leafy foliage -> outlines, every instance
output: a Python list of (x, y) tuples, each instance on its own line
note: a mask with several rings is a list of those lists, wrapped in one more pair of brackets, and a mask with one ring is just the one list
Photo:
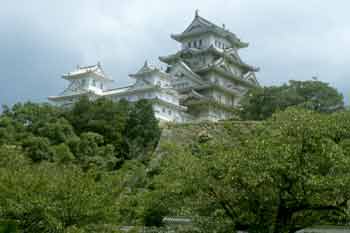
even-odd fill
[(222, 144), (212, 145), (208, 142), (202, 144), (195, 152), (185, 151), (181, 148), (172, 148), (173, 154), (160, 166), (161, 172), (155, 179), (156, 190), (162, 190), (161, 199), (159, 191), (154, 191), (154, 195), (165, 202), (169, 209), (175, 214), (193, 215), (205, 233), (215, 230), (221, 232), (233, 231), (234, 229), (249, 230), (249, 232), (267, 232), (282, 233), (293, 232), (306, 226), (322, 223), (346, 223), (349, 219), (349, 175), (350, 159), (346, 146), (350, 135), (347, 130), (350, 117), (349, 112), (341, 112), (330, 115), (322, 115), (310, 111), (298, 109), (290, 109), (273, 116), (270, 120), (258, 125), (255, 134), (248, 138), (238, 138), (241, 142), (233, 147), (228, 144)]
[[(11, 232), (36, 233), (45, 232), (60, 233), (115, 232), (117, 225), (162, 227), (164, 216), (189, 216), (194, 222), (194, 231), (223, 233), (244, 230), (251, 232), (290, 233), (309, 225), (327, 223), (348, 223), (350, 215), (350, 111), (337, 111), (343, 107), (342, 96), (326, 84), (316, 81), (298, 82), (292, 81), (287, 85), (256, 90), (247, 99), (242, 114), (248, 119), (270, 119), (253, 123), (249, 130), (240, 129), (232, 122), (219, 123), (225, 127), (225, 140), (215, 139), (206, 129), (193, 132), (197, 139), (191, 142), (169, 141), (160, 148), (161, 154), (151, 157), (160, 137), (160, 130), (151, 105), (147, 100), (134, 103), (123, 101), (115, 103), (107, 99), (93, 101), (83, 98), (71, 108), (60, 108), (45, 104), (17, 104), (11, 108), (5, 108), (0, 118), (0, 231)], [(182, 125), (178, 136), (182, 137), (187, 125)], [(299, 108), (287, 108), (295, 105)]]
[(294, 106), (299, 106), (304, 108), (322, 113), (331, 113), (340, 110), (344, 108), (343, 96), (334, 88), (325, 83), (316, 80), (310, 81), (295, 81), (291, 80), (288, 85), (276, 86), (253, 89), (246, 94), (242, 101), (242, 108), (240, 112), (241, 118), (247, 120), (263, 120), (271, 117), (273, 113), (280, 110), (284, 110), (289, 107)]
[[(145, 186), (145, 167), (139, 160), (145, 161), (154, 149), (159, 139), (160, 131), (151, 106), (147, 101), (142, 101), (132, 104), (124, 101), (115, 102), (105, 99), (100, 99), (93, 101), (83, 98), (71, 108), (61, 108), (45, 104), (28, 103), (15, 105), (11, 108), (5, 107), (0, 117), (0, 230), (6, 232), (38, 233), (43, 232), (61, 233), (66, 232), (115, 232), (111, 226), (124, 222), (130, 222), (132, 217), (120, 215), (122, 208), (129, 209), (133, 206), (126, 206), (122, 201), (128, 199), (125, 194), (135, 198), (140, 188)], [(140, 216), (136, 209), (136, 217)], [(140, 174), (144, 179), (140, 179)]]
[[(135, 158), (141, 155), (147, 155), (147, 151), (153, 151), (157, 144), (160, 137), (160, 130), (158, 126), (158, 121), (154, 117), (154, 113), (152, 108), (151, 103), (145, 100), (141, 100), (135, 104), (130, 111), (130, 115), (127, 121), (127, 125), (125, 129), (125, 133), (127, 140), (126, 142), (128, 146), (129, 150), (129, 155), (131, 158)], [(143, 156), (144, 160), (145, 156)]]
[(15, 145), (22, 147), (28, 157), (34, 162), (48, 161), (77, 162), (85, 169), (98, 166), (103, 169), (112, 170), (117, 169), (126, 160), (133, 158), (138, 158), (146, 161), (150, 154), (156, 146), (160, 136), (160, 130), (158, 126), (158, 122), (154, 116), (152, 105), (148, 101), (144, 100), (131, 104), (125, 101), (116, 102), (106, 99), (99, 99), (93, 102), (86, 98), (82, 98), (71, 108), (60, 108), (45, 104), (35, 104), (31, 103), (17, 104), (11, 109), (7, 107), (0, 117), (0, 144)]
[(53, 152), (51, 147), (50, 146), (50, 142), (47, 138), (39, 137), (31, 136), (33, 137), (28, 137), (23, 143), (22, 145), (27, 156), (34, 162), (38, 162), (46, 160), (52, 160), (53, 158)]
[(48, 163), (42, 163), (39, 165), (34, 165), (28, 164), (20, 166), (13, 164), (10, 166), (0, 167), (0, 189), (2, 190), (0, 194), (0, 219), (15, 222), (18, 228), (23, 232), (64, 232), (65, 229), (71, 226), (83, 227), (90, 224), (108, 223), (112, 221), (117, 213), (113, 204), (119, 187), (113, 187), (112, 183), (113, 179), (107, 176), (97, 182), (94, 173), (84, 173), (79, 167), (73, 166), (63, 166), (63, 167)]
[(66, 113), (67, 119), (70, 121), (76, 132), (79, 135), (86, 132), (94, 132), (99, 134), (103, 136), (103, 139), (106, 144), (110, 144), (117, 148), (117, 152), (122, 153), (123, 149), (122, 146), (124, 138), (123, 131), (126, 125), (126, 121), (128, 118), (129, 113), (127, 103), (114, 102), (110, 100), (106, 99), (99, 99), (93, 102), (92, 102), (86, 98), (82, 98), (80, 101), (75, 104), (71, 110)]

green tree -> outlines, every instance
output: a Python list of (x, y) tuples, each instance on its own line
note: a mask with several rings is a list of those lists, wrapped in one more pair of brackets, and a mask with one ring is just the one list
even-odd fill
[(118, 161), (117, 157), (115, 157), (114, 146), (110, 144), (105, 145), (103, 136), (97, 133), (89, 132), (85, 132), (80, 135), (80, 138), (74, 138), (67, 142), (71, 151), (79, 161), (79, 162), (84, 169), (88, 169), (90, 168), (97, 167), (105, 169), (110, 170), (114, 169)]
[(106, 144), (110, 144), (114, 146), (117, 153), (122, 154), (124, 149), (122, 148), (123, 142), (123, 131), (124, 131), (128, 114), (128, 106), (124, 103), (116, 102), (103, 98), (93, 101), (91, 101), (87, 98), (83, 98), (74, 105), (72, 109), (66, 112), (66, 118), (70, 121), (74, 128), (77, 134), (79, 135), (85, 132), (93, 132), (102, 135)]
[[(21, 145), (28, 137), (37, 136), (42, 136), (46, 137), (48, 135), (41, 135), (37, 132), (39, 131), (49, 124), (55, 122), (59, 119), (62, 114), (61, 109), (47, 104), (37, 104), (28, 102), (23, 104), (20, 103), (16, 104), (11, 108), (7, 107), (5, 111), (0, 115), (0, 144), (17, 145)], [(50, 134), (52, 129), (53, 128), (46, 128), (45, 133)]]
[(2, 190), (0, 194), (0, 221), (8, 221), (16, 223), (18, 229), (22, 232), (29, 233), (52, 232), (62, 233), (66, 230), (75, 227), (82, 229), (91, 225), (96, 225), (114, 223), (117, 216), (116, 206), (114, 204), (119, 192), (119, 188), (113, 185), (113, 178), (103, 174), (101, 178), (98, 182), (94, 173), (85, 173), (79, 168), (75, 166), (60, 167), (53, 164), (41, 163), (40, 165), (36, 165), (4, 167), (0, 167), (0, 189)]
[(145, 202), (147, 195), (147, 175), (146, 171), (147, 167), (141, 162), (137, 160), (127, 160), (123, 165), (118, 171), (119, 174), (123, 174), (119, 178), (118, 184), (122, 187), (124, 187), (120, 197), (117, 202), (118, 210), (120, 214), (120, 219), (117, 221), (124, 225), (142, 225), (142, 217), (144, 210)]
[(75, 160), (75, 156), (74, 155), (71, 151), (68, 145), (61, 143), (61, 144), (53, 146), (52, 148), (54, 152), (54, 156), (53, 160), (56, 162), (61, 163), (67, 163), (71, 162)]
[(284, 110), (289, 107), (293, 106), (297, 106), (323, 113), (329, 113), (344, 109), (343, 96), (334, 88), (325, 83), (318, 81), (295, 81), (291, 80), (289, 83), (281, 86), (277, 86), (258, 88), (250, 90), (245, 96), (241, 102), (242, 106), (240, 113), (242, 119), (253, 120), (262, 120), (272, 116), (273, 113), (280, 110)]
[(28, 102), (23, 104), (19, 103), (15, 104), (11, 109), (9, 109), (3, 113), (3, 116), (8, 117), (15, 121), (18, 125), (17, 126), (25, 127), (27, 131), (28, 130), (32, 132), (36, 130), (40, 125), (46, 122), (50, 122), (51, 120), (56, 118), (62, 114), (61, 109), (57, 107), (47, 104), (39, 104)]
[(64, 118), (60, 118), (58, 119), (50, 122), (46, 122), (41, 125), (41, 126), (37, 128), (35, 134), (39, 136), (48, 138), (50, 140), (51, 144), (58, 144), (63, 143), (70, 139), (71, 138), (76, 137), (74, 130), (70, 123), (65, 119)]
[(16, 142), (16, 138), (17, 132), (18, 132), (14, 123), (10, 117), (2, 116), (0, 116), (0, 145), (7, 144), (15, 144)]
[(39, 137), (31, 136), (24, 140), (22, 145), (24, 149), (26, 155), (34, 162), (40, 162), (45, 160), (47, 161), (52, 160), (54, 156), (54, 152), (50, 145), (50, 143), (48, 139), (44, 137)]
[[(349, 173), (350, 159), (347, 150), (344, 146), (349, 139), (348, 126), (350, 119), (350, 113), (337, 113), (330, 115), (323, 115), (306, 110), (290, 109), (274, 116), (269, 120), (257, 126), (255, 133), (249, 137), (243, 138), (238, 145), (222, 144), (212, 145), (205, 143), (193, 155), (191, 151), (184, 151), (181, 147), (175, 150), (172, 146), (173, 155), (168, 157), (161, 166), (161, 174), (155, 178), (155, 196), (161, 195), (157, 200), (163, 200), (173, 212), (190, 215), (200, 223), (203, 229), (209, 232), (214, 229), (220, 232), (234, 231), (234, 229), (248, 230), (254, 232), (290, 233), (307, 226), (320, 223), (344, 223), (348, 221), (350, 172)], [(157, 190), (162, 190), (162, 195)]]
[(159, 140), (161, 131), (159, 127), (159, 122), (155, 117), (152, 105), (149, 101), (145, 100), (141, 100), (137, 102), (132, 106), (126, 125), (125, 132), (126, 142), (128, 146), (129, 152), (129, 158), (134, 158), (138, 157), (143, 159), (147, 159), (147, 153), (152, 152), (155, 148)]

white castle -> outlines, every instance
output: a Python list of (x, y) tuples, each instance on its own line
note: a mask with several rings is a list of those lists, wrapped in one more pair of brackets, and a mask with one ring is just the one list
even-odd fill
[(100, 63), (96, 65), (83, 67), (78, 66), (76, 70), (61, 77), (69, 81), (69, 86), (60, 95), (48, 97), (50, 100), (60, 105), (70, 105), (82, 96), (86, 96), (91, 99), (103, 97), (116, 101), (123, 99), (133, 102), (142, 99), (147, 99), (151, 101), (156, 116), (160, 121), (181, 123), (203, 121), (217, 121), (234, 117), (234, 111), (239, 105), (240, 100), (247, 90), (259, 86), (255, 74), (259, 70), (243, 62), (238, 53), (239, 49), (248, 47), (248, 43), (243, 42), (233, 33), (226, 29), (224, 25), (220, 27), (199, 16), (196, 10), (195, 18), (183, 33), (170, 36), (181, 44), (181, 50), (174, 54), (158, 58), (167, 65), (166, 71), (150, 65), (146, 62), (136, 73), (128, 75), (136, 81), (133, 85), (119, 88), (109, 89), (110, 83), (114, 81), (108, 77), (103, 70)]

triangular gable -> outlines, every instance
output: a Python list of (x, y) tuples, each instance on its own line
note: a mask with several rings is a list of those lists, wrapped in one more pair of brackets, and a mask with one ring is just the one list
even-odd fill
[(181, 103), (184, 105), (193, 101), (209, 100), (209, 98), (200, 94), (194, 90), (193, 89), (182, 99)]
[(232, 71), (236, 68), (231, 67), (233, 66), (229, 64), (225, 59), (221, 57), (222, 58), (217, 59), (213, 64), (214, 66), (222, 69), (233, 74), (236, 74)]
[(100, 63), (95, 64), (97, 65), (86, 66), (78, 67), (78, 70), (76, 71), (83, 73), (94, 73), (104, 76), (105, 74), (105, 73)]
[(60, 96), (64, 96), (71, 95), (79, 94), (87, 92), (87, 90), (83, 88), (81, 81), (82, 80), (73, 80), (69, 85), (64, 91), (60, 93)]
[(196, 17), (192, 22), (186, 29), (183, 33), (185, 33), (197, 31), (201, 30), (206, 26), (204, 25), (198, 20), (197, 19)]
[(191, 78), (191, 79), (199, 84), (203, 84), (203, 81), (202, 81), (200, 76), (199, 76), (195, 73), (192, 71), (192, 69), (182, 61), (180, 61), (178, 62), (179, 66), (183, 67), (183, 70), (184, 68), (185, 72), (187, 72), (189, 76), (187, 77)]
[(138, 70), (136, 74), (141, 74), (153, 71), (155, 70), (155, 68), (150, 66), (146, 60), (144, 64), (139, 70)]
[(214, 27), (218, 27), (218, 26), (199, 16), (196, 16), (189, 26), (187, 27), (183, 33), (193, 32), (196, 31), (200, 31), (206, 28)]
[(180, 61), (173, 66), (170, 72), (170, 75), (176, 79), (173, 81), (180, 80), (186, 80), (191, 86), (195, 86), (202, 85), (203, 83), (203, 82), (198, 75), (193, 72), (184, 62)]
[(247, 81), (249, 81), (249, 82), (258, 86), (260, 85), (256, 77), (255, 73), (251, 72), (249, 72), (245, 77), (244, 75), (244, 79)]
[(63, 78), (68, 79), (75, 77), (80, 77), (84, 75), (93, 74), (94, 74), (99, 77), (108, 81), (113, 81), (108, 77), (107, 77), (100, 63), (95, 64), (97, 65), (85, 66), (77, 66), (76, 70), (73, 71), (66, 74), (63, 74)]
[(131, 86), (133, 86), (133, 88), (143, 87), (149, 85), (150, 85), (152, 84), (144, 79), (138, 78), (140, 79), (137, 79), (135, 83)]

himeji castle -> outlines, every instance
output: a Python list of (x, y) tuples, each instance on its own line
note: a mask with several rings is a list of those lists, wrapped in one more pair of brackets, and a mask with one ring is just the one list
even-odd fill
[(159, 57), (160, 61), (167, 65), (166, 71), (146, 63), (135, 73), (128, 76), (136, 81), (130, 86), (115, 88), (109, 88), (113, 80), (106, 75), (100, 63), (92, 66), (79, 67), (61, 77), (69, 81), (69, 85), (60, 95), (48, 97), (50, 100), (60, 105), (70, 105), (82, 96), (87, 96), (91, 99), (104, 97), (116, 101), (123, 99), (133, 102), (142, 99), (152, 100), (155, 115), (160, 121), (181, 123), (203, 121), (215, 121), (227, 119), (234, 117), (234, 111), (238, 106), (243, 95), (250, 89), (259, 85), (255, 74), (259, 69), (243, 62), (238, 53), (240, 49), (248, 47), (248, 43), (243, 42), (233, 33), (226, 29), (224, 25), (220, 27), (198, 15), (198, 11), (196, 11), (195, 17), (189, 26), (180, 34), (171, 35), (171, 38), (181, 44), (181, 49), (174, 54)]

